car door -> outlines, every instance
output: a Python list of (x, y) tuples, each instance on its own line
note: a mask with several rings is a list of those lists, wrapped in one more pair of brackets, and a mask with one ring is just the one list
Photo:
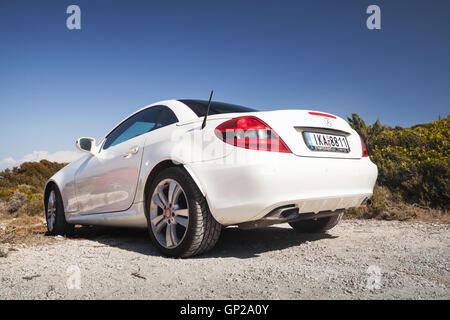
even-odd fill
[(158, 127), (158, 120), (162, 111), (166, 107), (156, 106), (143, 110), (124, 121), (107, 136), (98, 154), (89, 158), (80, 168), (76, 174), (75, 180), (78, 206), (81, 214), (92, 214), (108, 212), (124, 211), (130, 208), (134, 200), (138, 180), (146, 134)]

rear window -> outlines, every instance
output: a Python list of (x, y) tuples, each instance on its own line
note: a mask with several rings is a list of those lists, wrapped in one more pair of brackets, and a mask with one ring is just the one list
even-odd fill
[[(220, 102), (212, 101), (211, 103), (209, 115), (217, 114), (234, 113), (238, 113), (258, 111), (258, 110), (238, 105), (231, 104)], [(207, 109), (209, 101), (203, 100), (178, 100), (186, 105), (199, 117), (205, 116)]]

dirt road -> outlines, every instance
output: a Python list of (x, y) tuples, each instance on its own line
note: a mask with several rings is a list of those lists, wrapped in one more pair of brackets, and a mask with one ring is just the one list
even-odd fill
[(146, 232), (141, 230), (83, 228), (77, 232), (78, 239), (60, 238), (56, 243), (32, 246), (16, 247), (17, 251), (10, 251), (7, 257), (0, 257), (0, 299), (252, 299), (450, 299), (450, 230), (449, 225), (422, 223), (352, 220), (345, 220), (327, 234), (297, 234), (286, 225), (247, 231), (231, 228), (224, 229), (217, 247), (206, 255), (188, 259), (171, 259), (160, 256), (151, 244)]

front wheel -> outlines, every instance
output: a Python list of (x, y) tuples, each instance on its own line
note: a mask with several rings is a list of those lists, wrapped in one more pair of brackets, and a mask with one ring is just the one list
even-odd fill
[(58, 188), (54, 185), (49, 188), (48, 194), (46, 198), (45, 209), (45, 214), (47, 225), (48, 234), (53, 235), (71, 235), (74, 229), (74, 225), (66, 222), (64, 208), (61, 195)]
[(292, 228), (296, 231), (302, 233), (321, 233), (331, 229), (337, 225), (341, 219), (343, 215), (343, 210), (332, 216), (323, 218), (299, 221), (289, 223)]
[(147, 217), (149, 233), (152, 241), (163, 254), (176, 257), (187, 257), (200, 254), (214, 247), (220, 235), (221, 230), (221, 226), (213, 217), (210, 212), (205, 199), (195, 183), (189, 175), (183, 168), (176, 167), (166, 169), (157, 175), (150, 187), (147, 202)]

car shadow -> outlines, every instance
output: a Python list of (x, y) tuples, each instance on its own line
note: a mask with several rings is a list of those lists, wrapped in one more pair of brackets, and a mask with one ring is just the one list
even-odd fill
[(137, 228), (104, 227), (102, 226), (79, 226), (75, 228), (73, 235), (67, 238), (74, 240), (88, 240), (100, 243), (99, 247), (103, 246), (107, 247), (107, 246), (119, 248), (125, 250), (131, 251), (146, 255), (159, 256), (161, 255), (151, 242), (147, 229)]
[[(280, 250), (301, 245), (306, 242), (319, 241), (323, 239), (331, 239), (337, 237), (326, 233), (316, 233), (304, 234), (298, 233), (289, 228), (273, 226), (249, 230), (243, 230), (235, 227), (223, 228), (219, 241), (213, 249), (202, 255), (193, 257), (192, 259), (219, 258), (224, 258), (231, 257), (243, 259), (256, 257), (260, 254), (267, 252)], [(115, 228), (107, 227), (83, 226), (75, 229), (74, 235), (69, 238), (74, 240), (81, 239), (87, 239), (93, 241), (98, 242), (100, 246), (109, 246), (135, 252), (146, 255), (161, 256), (160, 252), (157, 250), (151, 241), (147, 230), (143, 229)]]

